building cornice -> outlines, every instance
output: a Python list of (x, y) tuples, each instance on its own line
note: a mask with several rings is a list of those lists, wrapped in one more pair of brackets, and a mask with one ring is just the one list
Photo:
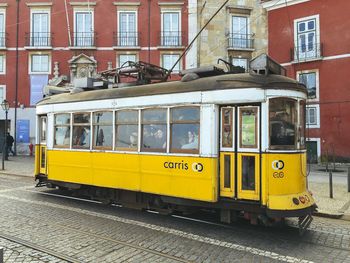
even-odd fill
[(272, 0), (267, 2), (262, 3), (262, 7), (267, 9), (267, 11), (273, 10), (286, 7), (286, 6), (290, 6), (306, 2), (308, 2), (311, 0), (288, 0), (284, 1), (276, 0)]
[(140, 2), (114, 2), (113, 5), (118, 6), (140, 6)]
[(46, 7), (51, 6), (54, 4), (51, 2), (28, 2), (25, 4), (29, 7)]
[(73, 6), (96, 6), (96, 2), (70, 2), (70, 5)]

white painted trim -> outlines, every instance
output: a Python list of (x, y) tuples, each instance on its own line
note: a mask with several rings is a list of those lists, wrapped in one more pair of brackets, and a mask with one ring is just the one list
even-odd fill
[(48, 7), (53, 5), (53, 3), (51, 2), (40, 2), (35, 3), (27, 3), (25, 4), (29, 7)]
[(268, 2), (262, 3), (262, 7), (267, 9), (267, 11), (273, 10), (286, 7), (286, 2), (288, 7), (289, 6), (290, 6), (306, 2), (311, 1), (309, 0), (273, 0)]
[(184, 2), (158, 2), (158, 5), (161, 6), (179, 6), (184, 5)]
[[(28, 55), (28, 74), (33, 75), (48, 74), (50, 75), (51, 73), (52, 57), (51, 53), (47, 52), (30, 52)], [(47, 55), (48, 57), (48, 71), (44, 72), (32, 72), (31, 63), (33, 54), (34, 55)]]
[(3, 63), (3, 71), (0, 71), (0, 75), (6, 75), (6, 53), (0, 53), (0, 58), (2, 55), (3, 61), (2, 60)]
[(96, 6), (96, 2), (92, 2), (88, 1), (89, 2), (70, 2), (70, 5), (73, 6), (85, 6), (83, 7), (88, 6)]
[[(136, 10), (118, 10), (117, 13), (118, 32), (118, 33), (122, 32), (120, 26), (121, 28), (120, 15), (122, 13), (134, 13), (135, 15), (135, 31), (134, 31), (137, 35), (136, 39), (137, 45), (139, 44), (139, 40), (140, 40), (138, 36), (138, 11)], [(136, 48), (133, 46), (132, 46), (132, 47)]]
[(140, 2), (113, 2), (113, 5), (116, 6), (129, 6), (127, 7), (132, 6), (140, 6)]
[[(4, 90), (3, 91), (3, 99), (7, 99), (6, 96), (6, 85), (0, 85), (0, 89)], [(2, 102), (1, 100), (0, 103)]]
[[(321, 53), (320, 55), (321, 50), (317, 49), (319, 48), (317, 47), (321, 45), (320, 40), (320, 16), (321, 15), (317, 14), (311, 16), (299, 18), (294, 20), (294, 61), (297, 62), (308, 62), (314, 60), (320, 60), (321, 58)], [(315, 28), (315, 34), (316, 34), (315, 38), (316, 44), (315, 42), (316, 48), (316, 57), (304, 58), (299, 58), (299, 51), (295, 47), (299, 47), (298, 36), (298, 30), (297, 26), (299, 22), (307, 21), (307, 20), (315, 19), (316, 23)]]
[(316, 112), (316, 124), (307, 124), (306, 122), (306, 128), (309, 129), (320, 128), (320, 105), (318, 104), (307, 104), (306, 107), (306, 115), (308, 114), (308, 110), (307, 109), (311, 108), (315, 108)]
[(0, 3), (0, 8), (4, 8), (8, 7), (8, 4), (6, 3)]
[(317, 142), (317, 158), (320, 159), (321, 157), (321, 138), (308, 138), (307, 137), (306, 142), (310, 142), (314, 141)]
[[(48, 18), (48, 32), (47, 32), (50, 38), (51, 38), (51, 10), (48, 8), (31, 8), (30, 11), (30, 34), (33, 33), (33, 14), (40, 13), (38, 14), (43, 13), (47, 14)], [(33, 46), (29, 46), (29, 48), (41, 48), (43, 47)], [(52, 49), (50, 48), (52, 47), (48, 46), (49, 49)], [(51, 40), (50, 43), (51, 45)]]
[[(76, 14), (79, 13), (83, 13), (90, 12), (92, 17), (91, 22), (91, 31), (94, 32), (94, 9), (92, 8), (88, 8), (84, 6), (83, 8), (74, 8), (73, 16), (74, 26), (74, 31), (72, 32), (76, 32)], [(76, 43), (72, 43), (73, 47), (76, 47), (75, 44)], [(72, 41), (74, 42), (74, 40)], [(88, 46), (87, 48), (89, 48)]]
[(319, 70), (317, 69), (309, 69), (311, 70), (307, 70), (297, 71), (296, 74), (296, 78), (300, 83), (300, 75), (302, 74), (315, 73), (316, 75), (316, 98), (314, 99), (307, 99), (307, 102), (315, 102), (319, 101), (320, 96), (319, 93)]

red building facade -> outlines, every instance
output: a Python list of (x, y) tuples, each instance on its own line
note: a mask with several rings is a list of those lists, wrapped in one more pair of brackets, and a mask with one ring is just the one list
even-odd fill
[[(131, 1), (125, 0), (120, 1), (106, 0), (62, 0), (58, 1), (48, 0), (0, 0), (0, 100), (6, 99), (10, 102), (9, 119), (10, 132), (16, 135), (17, 143), (17, 149), (20, 153), (28, 152), (28, 144), (33, 141), (35, 130), (35, 103), (44, 96), (42, 88), (49, 82), (54, 82), (64, 78), (73, 83), (75, 78), (94, 76), (97, 72), (121, 66), (125, 61), (142, 61), (162, 66), (169, 69), (179, 57), (188, 43), (188, 0), (135, 0)], [(1, 110), (0, 136), (4, 132), (5, 114)], [(174, 73), (186, 67), (184, 58), (175, 68)]]
[(308, 89), (307, 114), (306, 118), (307, 124), (307, 144), (310, 161), (316, 161), (323, 157), (331, 159), (334, 155), (339, 161), (350, 161), (350, 155), (350, 80), (348, 76), (350, 67), (350, 23), (348, 11), (350, 7), (350, 0), (339, 0), (335, 3), (331, 0), (298, 0), (274, 1), (264, 1), (263, 6), (267, 9), (268, 17), (268, 51), (270, 56), (286, 67), (288, 76), (296, 79), (305, 84)]

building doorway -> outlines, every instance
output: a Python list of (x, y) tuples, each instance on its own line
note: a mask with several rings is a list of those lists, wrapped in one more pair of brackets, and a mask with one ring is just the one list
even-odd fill
[[(3, 151), (5, 140), (5, 120), (0, 120), (0, 153), (4, 152)], [(10, 127), (11, 122), (12, 121), (8, 120), (7, 125), (8, 130), (10, 130), (11, 125)]]

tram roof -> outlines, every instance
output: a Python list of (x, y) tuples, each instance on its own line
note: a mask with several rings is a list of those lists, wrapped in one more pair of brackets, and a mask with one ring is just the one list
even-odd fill
[(46, 97), (37, 104), (39, 106), (49, 104), (66, 103), (97, 100), (125, 98), (129, 97), (148, 96), (166, 94), (183, 93), (201, 91), (208, 91), (232, 89), (250, 88), (273, 89), (279, 89), (301, 91), (306, 93), (306, 89), (304, 85), (291, 78), (279, 75), (268, 75), (268, 76), (256, 74), (245, 73), (243, 74), (228, 74), (202, 78), (197, 79), (185, 82), (181, 81), (174, 81), (143, 85), (130, 86), (118, 88), (88, 91), (84, 91), (76, 93), (65, 93)]

